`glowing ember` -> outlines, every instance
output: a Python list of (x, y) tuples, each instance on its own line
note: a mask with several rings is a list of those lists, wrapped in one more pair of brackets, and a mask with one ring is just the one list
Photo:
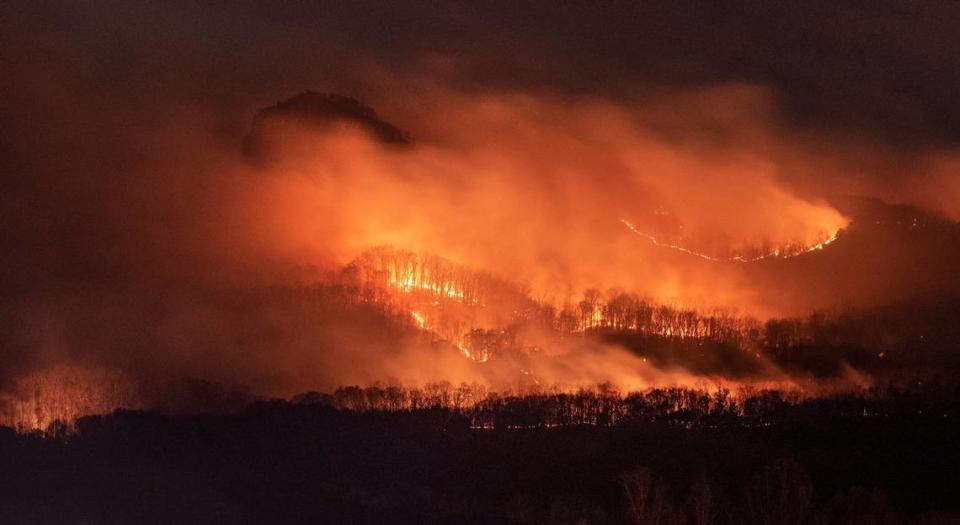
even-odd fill
[(420, 329), (426, 329), (426, 321), (425, 317), (421, 314), (415, 311), (410, 312), (412, 318), (413, 318)]

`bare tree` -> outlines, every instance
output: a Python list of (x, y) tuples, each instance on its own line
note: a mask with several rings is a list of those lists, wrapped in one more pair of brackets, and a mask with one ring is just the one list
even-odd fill
[(747, 489), (745, 495), (744, 515), (746, 523), (774, 523), (786, 525), (798, 525), (805, 522), (811, 507), (813, 495), (813, 487), (805, 470), (793, 460), (780, 460), (764, 469)]
[(718, 499), (712, 483), (705, 474), (701, 474), (692, 485), (688, 499), (688, 504), (693, 525), (711, 525), (716, 523), (719, 514)]
[(657, 481), (650, 470), (645, 468), (639, 468), (621, 476), (620, 481), (628, 499), (630, 511), (636, 523), (642, 525), (669, 525), (681, 523), (683, 519), (682, 515), (675, 506), (670, 496), (668, 488), (662, 483)]

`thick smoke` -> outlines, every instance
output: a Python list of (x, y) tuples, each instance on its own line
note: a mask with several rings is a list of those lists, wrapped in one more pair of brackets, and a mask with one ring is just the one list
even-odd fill
[[(509, 277), (555, 303), (570, 299), (587, 288), (628, 288), (664, 302), (694, 303), (755, 310), (721, 273), (650, 250), (649, 242), (631, 235), (621, 220), (627, 219), (657, 234), (664, 220), (679, 234), (688, 231), (723, 247), (817, 243), (846, 225), (847, 219), (820, 198), (802, 197), (776, 180), (780, 171), (807, 168), (808, 159), (784, 159), (778, 150), (787, 146), (765, 127), (773, 116), (764, 113), (755, 90), (733, 86), (653, 99), (641, 108), (622, 107), (608, 101), (568, 99), (525, 93), (470, 95), (434, 91), (414, 105), (421, 114), (410, 116), (415, 145), (396, 150), (362, 128), (315, 128), (300, 119), (273, 119), (273, 137), (260, 137), (261, 149), (271, 148), (272, 165), (261, 172), (266, 183), (253, 187), (254, 198), (289, 203), (275, 210), (281, 217), (270, 221), (280, 230), (265, 233), (266, 238), (287, 240), (286, 257), (295, 258), (307, 248), (333, 250), (343, 264), (370, 246), (390, 245), (437, 254), (485, 271), (510, 268)], [(702, 129), (707, 125), (726, 129), (720, 143)], [(660, 115), (659, 107), (678, 108)]]
[[(835, 57), (818, 79), (814, 68), (799, 68), (811, 51), (793, 49), (784, 60), (798, 69), (795, 80), (763, 51), (722, 73), (735, 47), (714, 24), (697, 49), (680, 50), (650, 33), (632, 55), (622, 43), (588, 33), (624, 16), (557, 11), (536, 18), (561, 28), (557, 35), (540, 26), (519, 32), (513, 6), (483, 12), (457, 3), (430, 14), (412, 6), (388, 8), (238, 7), (223, 11), (184, 4), (163, 8), (128, 3), (50, 6), (12, 3), (1, 9), (0, 166), (4, 180), (0, 341), (0, 384), (7, 388), (51, 365), (118, 369), (141, 385), (145, 403), (175, 404), (166, 386), (189, 377), (271, 394), (376, 381), (493, 381), (494, 373), (428, 342), (374, 310), (319, 307), (289, 291), (323, 280), (371, 246), (390, 245), (438, 255), (526, 287), (534, 298), (557, 305), (577, 300), (586, 288), (620, 288), (671, 304), (732, 310), (760, 316), (801, 313), (823, 306), (877, 304), (900, 298), (922, 278), (930, 289), (956, 286), (944, 267), (906, 280), (899, 246), (870, 253), (882, 269), (864, 273), (851, 253), (825, 264), (776, 263), (754, 270), (739, 264), (716, 264), (655, 246), (625, 228), (623, 218), (654, 235), (688, 241), (713, 254), (791, 243), (813, 244), (856, 219), (836, 198), (850, 193), (923, 206), (958, 219), (957, 155), (938, 89), (956, 92), (956, 75), (905, 90), (914, 115), (904, 119), (887, 95), (904, 91), (886, 76), (859, 88), (833, 74), (847, 70)], [(358, 97), (378, 112), (364, 121), (333, 114), (331, 127), (267, 112), (266, 161), (242, 146), (259, 111), (308, 88)], [(542, 373), (555, 382), (621, 380), (610, 371), (636, 368), (647, 384), (678, 379), (687, 372), (655, 369), (614, 347), (567, 349), (579, 355)], [(837, 97), (800, 97), (812, 80), (837, 87)], [(946, 6), (944, 17), (919, 15), (916, 24), (939, 24), (957, 13)], [(649, 14), (652, 20), (678, 21), (680, 7)], [(770, 33), (769, 20), (756, 19), (750, 41)], [(568, 41), (590, 43), (585, 52), (569, 52)], [(889, 63), (905, 68), (911, 57), (895, 56)], [(935, 30), (926, 48), (942, 49)], [(841, 49), (856, 47), (836, 32)]]

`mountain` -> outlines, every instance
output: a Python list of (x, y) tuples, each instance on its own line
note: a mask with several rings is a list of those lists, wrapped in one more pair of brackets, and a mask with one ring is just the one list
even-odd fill
[(311, 91), (306, 91), (300, 94), (279, 102), (258, 112), (254, 118), (249, 132), (244, 139), (243, 148), (245, 155), (252, 161), (261, 163), (269, 160), (272, 153), (271, 132), (271, 124), (282, 121), (291, 121), (322, 129), (341, 124), (351, 124), (359, 127), (384, 144), (398, 146), (410, 145), (411, 139), (407, 132), (380, 118), (376, 111), (353, 98), (334, 94), (324, 94)]
[(960, 225), (932, 211), (913, 206), (889, 204), (877, 199), (841, 196), (831, 203), (852, 220), (834, 242), (822, 249), (786, 259), (769, 259), (739, 266), (739, 277), (744, 284), (752, 286), (761, 296), (761, 300), (772, 307), (789, 309), (798, 313), (816, 308), (878, 305), (890, 302), (960, 295), (960, 278), (956, 270), (960, 265)]

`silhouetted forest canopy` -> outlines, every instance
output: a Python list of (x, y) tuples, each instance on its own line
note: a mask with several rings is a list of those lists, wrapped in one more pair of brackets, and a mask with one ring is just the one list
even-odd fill
[(816, 523), (952, 523), (960, 517), (957, 480), (960, 407), (957, 386), (913, 381), (858, 393), (806, 399), (775, 391), (706, 392), (674, 387), (622, 394), (605, 385), (572, 393), (493, 394), (441, 383), (414, 389), (395, 387), (343, 387), (331, 394), (307, 393), (290, 400), (259, 400), (232, 412), (181, 416), (125, 411), (79, 419), (73, 431), (58, 423), (44, 432), (20, 434), (0, 429), (0, 479), (10, 482), (1, 494), (5, 518), (13, 523), (90, 523), (156, 523), (209, 521), (239, 523), (379, 523), (388, 515), (391, 522), (420, 523)]

